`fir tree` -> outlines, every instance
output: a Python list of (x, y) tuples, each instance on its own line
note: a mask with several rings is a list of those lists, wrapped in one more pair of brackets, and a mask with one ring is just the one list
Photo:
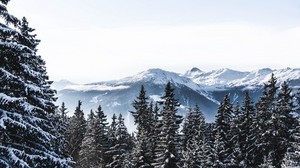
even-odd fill
[(206, 149), (202, 147), (205, 145), (205, 119), (198, 105), (196, 105), (194, 109), (190, 109), (190, 111), (187, 115), (184, 123), (182, 133), (183, 131), (183, 139), (184, 167), (201, 167), (202, 161), (203, 163), (206, 158)]
[(131, 137), (127, 131), (127, 129), (124, 123), (124, 119), (121, 114), (120, 114), (116, 123), (115, 128), (116, 128), (114, 138), (115, 136), (115, 145), (110, 147), (108, 151), (106, 153), (111, 155), (112, 157), (112, 161), (105, 167), (111, 168), (115, 168), (130, 167), (131, 165), (130, 158), (129, 158), (132, 147), (131, 144), (132, 144), (131, 140), (132, 141)]
[(223, 102), (221, 102), (217, 112), (215, 127), (214, 131), (215, 135), (215, 161), (215, 165), (213, 166), (218, 167), (227, 166), (231, 162), (228, 159), (232, 151), (230, 141), (231, 137), (230, 132), (230, 124), (232, 117), (232, 106), (230, 100), (229, 95), (225, 95)]
[(135, 124), (137, 124), (137, 141), (135, 147), (133, 151), (134, 159), (134, 163), (135, 167), (139, 168), (140, 167), (150, 167), (150, 166), (152, 162), (152, 155), (151, 151), (152, 147), (151, 137), (153, 132), (152, 131), (153, 127), (150, 126), (153, 122), (153, 118), (152, 109), (148, 107), (148, 97), (146, 96), (146, 92), (143, 85), (142, 84), (141, 89), (139, 95), (136, 99), (132, 104), (135, 110), (136, 111), (130, 112), (132, 113), (135, 120)]
[(37, 46), (39, 42), (33, 33), (34, 29), (30, 28), (26, 19), (24, 17), (22, 22), (8, 13), (6, 7), (8, 0), (0, 0), (0, 16), (6, 23), (0, 23), (0, 108), (0, 167), (69, 167), (71, 163), (64, 151), (64, 140), (57, 128), (60, 119), (54, 114), (56, 107), (53, 102), (56, 100), (55, 96), (55, 91), (50, 88), (51, 82), (49, 82), (46, 70), (45, 63), (37, 53)]
[(162, 117), (162, 121), (161, 132), (159, 136), (159, 142), (157, 151), (156, 155), (157, 157), (155, 165), (155, 167), (159, 167), (172, 168), (180, 167), (181, 162), (179, 154), (180, 147), (178, 130), (182, 121), (182, 117), (177, 114), (177, 110), (180, 105), (178, 101), (175, 97), (174, 90), (172, 87), (170, 81), (166, 86), (164, 95), (162, 97), (163, 102), (162, 113), (161, 111)]
[(251, 135), (251, 128), (255, 114), (255, 109), (254, 104), (250, 96), (248, 91), (246, 91), (245, 94), (243, 103), (241, 108), (240, 121), (239, 125), (238, 126), (240, 130), (240, 149), (242, 156), (243, 160), (241, 164), (241, 166), (246, 167), (252, 167), (251, 151), (250, 153), (249, 150), (254, 141), (254, 140), (250, 138), (254, 136), (255, 135)]
[(107, 117), (102, 110), (102, 106), (101, 108), (100, 104), (96, 112), (95, 121), (95, 138), (97, 143), (96, 144), (96, 148), (98, 152), (98, 155), (96, 156), (100, 157), (101, 160), (99, 161), (100, 165), (105, 165), (108, 161), (107, 155), (105, 154), (109, 147), (108, 136), (108, 128)]
[(61, 118), (65, 121), (67, 121), (67, 117), (68, 119), (67, 114), (68, 112), (66, 106), (65, 108), (65, 104), (63, 101), (62, 104), (60, 108), (59, 107), (59, 111)]
[(274, 76), (272, 73), (270, 80), (266, 83), (265, 83), (263, 87), (263, 91), (262, 95), (258, 101), (256, 105), (256, 114), (253, 120), (250, 139), (254, 141), (252, 145), (250, 146), (249, 151), (251, 151), (252, 159), (251, 164), (253, 167), (257, 167), (267, 160), (268, 160), (269, 163), (270, 158), (269, 153), (271, 152), (271, 148), (270, 143), (273, 136), (272, 135), (273, 131), (272, 125), (274, 125), (270, 121), (271, 118), (276, 109), (277, 95), (277, 91), (279, 87), (277, 85), (277, 80)]
[(74, 161), (77, 162), (79, 159), (79, 151), (81, 150), (81, 146), (86, 130), (86, 121), (84, 117), (84, 114), (81, 108), (82, 103), (80, 102), (82, 101), (78, 101), (78, 106), (77, 106), (73, 116), (71, 118), (69, 122), (68, 127), (66, 133), (66, 138), (68, 143), (67, 148)]
[(300, 167), (300, 90), (299, 88), (297, 92), (295, 95), (295, 105), (294, 107), (295, 123), (292, 130), (290, 131), (291, 133), (290, 145), (288, 149), (283, 160), (282, 167), (285, 168), (289, 168)]

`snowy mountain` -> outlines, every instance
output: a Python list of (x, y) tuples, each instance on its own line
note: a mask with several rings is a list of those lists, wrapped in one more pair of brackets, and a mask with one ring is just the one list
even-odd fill
[(182, 74), (171, 72), (160, 69), (150, 69), (139, 73), (135, 75), (118, 80), (100, 82), (88, 84), (77, 84), (67, 81), (54, 82), (53, 88), (58, 89), (58, 98), (57, 105), (61, 105), (61, 102), (65, 102), (71, 113), (73, 112), (78, 100), (83, 101), (83, 108), (86, 114), (92, 109), (95, 109), (100, 103), (109, 118), (114, 113), (121, 113), (127, 116), (127, 124), (133, 124), (130, 112), (128, 111), (133, 110), (131, 104), (139, 93), (141, 85), (144, 85), (151, 102), (159, 100), (163, 93), (166, 84), (169, 80), (175, 88), (175, 93), (181, 104), (179, 111), (184, 114), (189, 106), (193, 106), (199, 104), (201, 109), (204, 113), (207, 121), (214, 121), (214, 117), (219, 103), (223, 99), (224, 95), (229, 93), (232, 101), (241, 102), (243, 98), (244, 91), (248, 89), (255, 100), (261, 95), (261, 85), (269, 80), (272, 73), (278, 78), (278, 82), (288, 81), (292, 87), (300, 87), (300, 69), (293, 69), (289, 68), (276, 70), (272, 70), (267, 68), (248, 72), (242, 72), (225, 68), (206, 72), (202, 71), (196, 67)]
[(284, 81), (292, 82), (292, 86), (297, 86), (298, 84), (294, 84), (292, 81), (300, 80), (300, 69), (295, 69), (289, 68), (276, 70), (272, 70), (268, 68), (261, 69), (248, 72), (237, 71), (225, 68), (211, 71), (209, 72), (203, 72), (197, 68), (193, 68), (187, 72), (182, 76), (192, 79), (196, 83), (202, 86), (207, 90), (214, 91), (222, 89), (226, 89), (236, 87), (248, 87), (246, 88), (262, 86), (263, 84), (269, 80), (272, 73), (278, 78), (278, 82), (281, 83)]
[(54, 81), (51, 86), (52, 88), (58, 90), (58, 91), (61, 90), (65, 89), (70, 86), (74, 86), (78, 84), (71, 82), (67, 80), (61, 80), (59, 81)]

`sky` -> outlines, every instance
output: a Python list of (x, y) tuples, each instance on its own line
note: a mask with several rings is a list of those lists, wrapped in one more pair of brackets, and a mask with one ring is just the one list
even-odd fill
[(300, 68), (299, 58), (300, 54), (300, 0), (182, 0), (59, 0), (11, 0), (8, 7), (10, 13), (20, 18), (25, 16), (41, 41), (38, 52), (46, 62), (48, 74), (52, 80), (66, 79), (78, 83), (87, 83), (111, 80), (123, 78), (151, 68), (159, 68), (170, 71), (181, 73), (195, 67), (207, 72), (214, 69), (225, 68), (247, 71), (268, 67), (273, 69), (277, 69), (289, 67), (294, 68)]

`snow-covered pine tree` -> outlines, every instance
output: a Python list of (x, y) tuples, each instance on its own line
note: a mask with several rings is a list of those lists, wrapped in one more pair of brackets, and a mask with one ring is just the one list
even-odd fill
[(99, 154), (97, 155), (100, 159), (99, 162), (99, 166), (101, 167), (100, 165), (104, 165), (108, 163), (108, 156), (105, 154), (109, 147), (108, 138), (108, 128), (107, 117), (102, 110), (102, 106), (101, 108), (100, 104), (96, 112), (95, 119), (95, 130), (96, 148)]
[(229, 143), (230, 141), (230, 145), (229, 147), (231, 150), (229, 157), (227, 158), (229, 167), (241, 167), (242, 161), (244, 159), (241, 152), (241, 130), (239, 126), (241, 122), (241, 115), (240, 106), (238, 102), (237, 103), (233, 105), (233, 109), (232, 118), (230, 124), (230, 129), (229, 133), (230, 137)]
[(108, 164), (105, 166), (108, 168), (117, 168), (130, 167), (133, 165), (132, 164), (130, 160), (130, 153), (132, 149), (132, 140), (130, 135), (128, 132), (126, 127), (124, 123), (124, 119), (121, 114), (120, 114), (116, 123), (115, 128), (116, 128), (115, 133), (115, 145), (110, 147), (108, 151), (106, 153), (111, 155), (112, 157), (112, 161)]
[(163, 96), (162, 97), (161, 96), (163, 105), (161, 114), (162, 116), (162, 121), (161, 132), (159, 136), (159, 140), (157, 148), (155, 164), (154, 163), (155, 167), (159, 167), (172, 168), (181, 167), (181, 156), (179, 156), (180, 150), (180, 145), (179, 128), (182, 121), (182, 117), (177, 114), (178, 107), (181, 105), (175, 97), (174, 90), (172, 87), (170, 82), (168, 82), (165, 88), (165, 92)]
[(283, 160), (282, 167), (285, 168), (291, 168), (300, 167), (300, 90), (299, 88), (297, 92), (295, 95), (295, 108), (294, 110), (296, 118), (294, 119), (296, 119), (294, 127), (291, 131), (291, 135), (290, 146), (287, 151)]
[(39, 42), (33, 33), (34, 29), (30, 28), (26, 19), (24, 17), (22, 22), (12, 15), (8, 13), (6, 6), (9, 0), (0, 0), (0, 17), (2, 18), (0, 22), (0, 101), (0, 167), (69, 167), (71, 162), (64, 153), (63, 145), (59, 145), (63, 140), (62, 136), (56, 128), (59, 119), (54, 115), (56, 107), (53, 103), (56, 99), (54, 96), (55, 91), (50, 88), (50, 83), (46, 71), (45, 63), (40, 56), (37, 55), (37, 46)]
[(240, 151), (242, 155), (241, 158), (243, 158), (242, 162), (241, 160), (241, 166), (246, 168), (251, 167), (252, 167), (251, 162), (251, 154), (249, 151), (250, 147), (254, 142), (254, 140), (250, 138), (252, 137), (251, 132), (251, 127), (255, 113), (255, 109), (254, 104), (250, 96), (248, 91), (246, 91), (244, 96), (244, 100), (240, 111), (240, 121), (238, 126), (240, 130)]
[(206, 123), (205, 128), (205, 134), (204, 145), (202, 147), (202, 151), (204, 152), (204, 156), (201, 156), (201, 166), (204, 167), (213, 167), (213, 166), (215, 162), (215, 157), (216, 155), (214, 147), (214, 141), (215, 137), (214, 133), (215, 123)]
[(270, 162), (269, 154), (271, 149), (270, 144), (272, 136), (273, 131), (272, 130), (272, 122), (270, 122), (271, 117), (273, 112), (274, 113), (276, 109), (277, 97), (277, 91), (279, 87), (277, 85), (277, 80), (272, 73), (270, 80), (264, 84), (263, 89), (262, 95), (256, 104), (256, 112), (252, 122), (250, 133), (250, 140), (254, 142), (252, 143), (248, 150), (251, 157), (251, 167), (257, 167), (267, 160)]
[(231, 137), (230, 132), (230, 124), (232, 117), (232, 105), (230, 101), (229, 95), (225, 95), (224, 99), (221, 103), (218, 109), (216, 118), (215, 129), (214, 127), (215, 141), (214, 143), (215, 147), (215, 162), (214, 167), (218, 167), (227, 166), (231, 162), (228, 159), (232, 151), (230, 141)]
[(112, 163), (113, 159), (113, 155), (115, 154), (116, 150), (114, 148), (117, 142), (116, 136), (117, 124), (117, 118), (115, 114), (113, 114), (112, 119), (112, 121), (108, 128), (108, 150), (106, 151), (106, 155), (108, 158), (107, 163)]
[(271, 143), (270, 141), (271, 149), (270, 155), (271, 157), (273, 166), (278, 167), (280, 167), (282, 163), (284, 157), (287, 150), (290, 145), (291, 136), (290, 135), (295, 125), (296, 121), (292, 114), (293, 110), (293, 102), (292, 89), (288, 86), (287, 82), (284, 82), (281, 86), (278, 94), (278, 98), (275, 112), (272, 113), (272, 116), (270, 121), (273, 123), (273, 133), (272, 131), (273, 138), (271, 138)]
[(79, 152), (81, 149), (82, 140), (83, 140), (85, 132), (86, 132), (86, 121), (84, 117), (84, 114), (81, 108), (82, 103), (80, 102), (82, 101), (78, 101), (78, 105), (75, 110), (74, 115), (70, 118), (66, 132), (66, 139), (68, 143), (67, 146), (67, 148), (74, 161), (77, 162), (79, 159)]
[(137, 141), (134, 149), (133, 150), (133, 162), (134, 166), (138, 168), (142, 167), (146, 168), (151, 166), (152, 160), (152, 144), (151, 140), (153, 131), (152, 132), (153, 127), (151, 127), (151, 124), (153, 124), (153, 119), (152, 108), (148, 108), (148, 97), (146, 96), (146, 92), (143, 85), (142, 84), (139, 95), (133, 102), (132, 105), (134, 108), (136, 110), (131, 112), (135, 120), (135, 124), (137, 125), (137, 136), (136, 134)]
[(106, 117), (103, 112), (101, 107), (100, 104), (97, 110), (95, 115), (92, 109), (89, 115), (87, 129), (85, 134), (81, 145), (81, 149), (79, 153), (79, 163), (78, 167), (83, 168), (88, 168), (105, 167), (107, 159), (106, 155), (105, 154), (108, 149), (107, 125), (107, 121)]
[(185, 142), (185, 145), (183, 145), (184, 167), (200, 167), (205, 164), (204, 163), (206, 159), (206, 148), (202, 147), (205, 145), (205, 118), (198, 105), (197, 104), (193, 110), (190, 107), (190, 111), (187, 115), (183, 125), (183, 142)]
[(68, 112), (64, 102), (62, 102), (62, 104), (60, 108), (58, 109), (59, 111), (59, 113), (61, 117), (64, 121), (67, 121), (68, 118), (67, 115)]
[(79, 154), (78, 160), (76, 166), (76, 167), (81, 168), (92, 168), (101, 167), (98, 161), (99, 159), (96, 147), (96, 142), (97, 144), (95, 137), (96, 132), (95, 129), (95, 115), (93, 111), (91, 110), (87, 120), (86, 133), (85, 131), (84, 137), (81, 144)]

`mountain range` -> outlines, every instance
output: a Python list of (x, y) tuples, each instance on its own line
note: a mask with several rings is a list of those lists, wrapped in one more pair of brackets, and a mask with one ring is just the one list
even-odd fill
[(60, 105), (64, 101), (71, 114), (75, 110), (78, 100), (82, 100), (84, 113), (88, 114), (91, 109), (95, 110), (100, 104), (109, 119), (113, 113), (122, 113), (126, 119), (127, 125), (133, 126), (132, 116), (129, 111), (133, 110), (132, 103), (139, 93), (141, 85), (143, 84), (151, 101), (158, 101), (163, 94), (166, 83), (170, 81), (175, 89), (175, 94), (181, 105), (178, 111), (184, 115), (188, 107), (193, 107), (198, 103), (208, 122), (214, 121), (217, 109), (225, 94), (230, 94), (231, 100), (234, 103), (243, 101), (243, 93), (248, 90), (253, 99), (257, 100), (261, 94), (263, 84), (267, 82), (270, 78), (273, 72), (280, 85), (283, 81), (287, 81), (292, 88), (296, 89), (300, 87), (300, 68), (289, 68), (273, 70), (268, 68), (260, 69), (252, 71), (238, 71), (226, 68), (214, 70), (206, 72), (194, 67), (183, 74), (167, 71), (160, 69), (150, 69), (122, 79), (109, 81), (98, 82), (87, 84), (78, 84), (65, 80), (57, 81), (53, 83), (52, 87), (58, 91), (57, 97), (58, 97), (57, 105)]

